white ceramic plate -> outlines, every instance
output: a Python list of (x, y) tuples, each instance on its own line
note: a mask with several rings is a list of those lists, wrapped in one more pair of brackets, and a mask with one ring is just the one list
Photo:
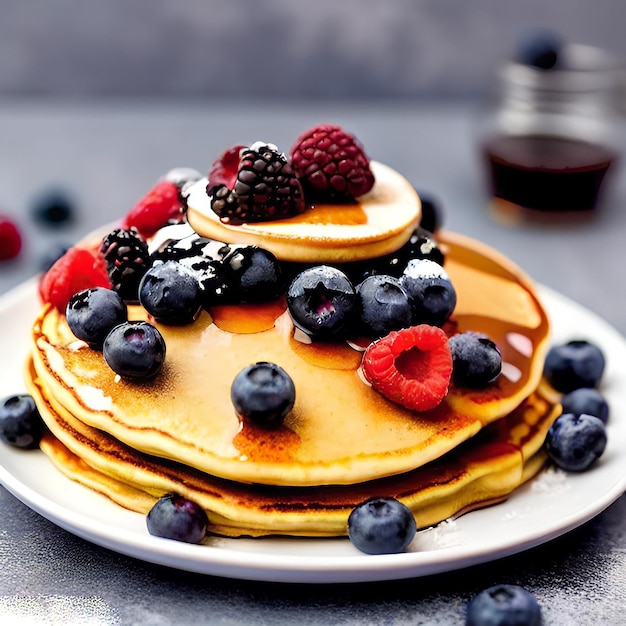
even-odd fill
[[(568, 532), (598, 514), (625, 492), (626, 484), (626, 387), (623, 383), (623, 373), (626, 369), (626, 340), (594, 314), (552, 291), (542, 288), (542, 294), (553, 321), (553, 342), (560, 342), (575, 338), (594, 340), (604, 351), (608, 362), (602, 388), (612, 408), (608, 426), (609, 443), (601, 460), (588, 472), (574, 476), (548, 469), (517, 492), (505, 503), (466, 515), (459, 519), (419, 533), (405, 554), (372, 556), (360, 553), (345, 539), (209, 539), (206, 545), (196, 546), (153, 537), (148, 534), (143, 516), (122, 509), (101, 496), (70, 481), (57, 472), (40, 451), (22, 451), (0, 444), (0, 482), (21, 501), (56, 524), (89, 541), (143, 560), (194, 572), (245, 579), (309, 583), (376, 581), (429, 575), (489, 561), (533, 547)], [(37, 311), (36, 284), (31, 281), (0, 298), (0, 344), (2, 348), (0, 367), (0, 398), (22, 390), (21, 367), (26, 355), (30, 325)]]

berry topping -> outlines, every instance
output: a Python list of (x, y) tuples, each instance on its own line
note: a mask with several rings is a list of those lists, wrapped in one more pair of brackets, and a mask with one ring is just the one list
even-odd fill
[(517, 53), (517, 60), (519, 63), (543, 70), (548, 70), (553, 69), (557, 66), (562, 51), (563, 43), (561, 37), (554, 32), (542, 29), (538, 29), (526, 34), (519, 42)]
[(409, 261), (400, 279), (400, 283), (411, 299), (413, 310), (413, 323), (418, 324), (426, 324), (438, 326), (443, 326), (455, 308), (457, 299), (456, 292), (454, 287), (443, 267), (436, 262), (425, 258), (419, 258)]
[(130, 228), (117, 228), (110, 232), (103, 240), (100, 249), (105, 258), (108, 275), (113, 289), (119, 293), (124, 301), (138, 301), (138, 287), (141, 280), (150, 265), (150, 257), (147, 244), (135, 227)]
[(212, 166), (208, 179), (207, 192), (211, 199), (211, 207), (221, 220), (233, 224), (274, 220), (296, 215), (305, 209), (302, 187), (286, 158), (274, 145), (261, 142), (257, 142), (249, 148), (238, 146), (226, 151)]
[(0, 261), (12, 259), (18, 256), (22, 248), (22, 238), (19, 230), (16, 224), (7, 216), (0, 215)]
[(159, 499), (148, 513), (146, 519), (147, 528), (149, 533), (154, 536), (190, 543), (197, 544), (203, 540), (206, 534), (208, 523), (207, 513), (197, 504), (178, 495), (170, 494)]
[(142, 238), (146, 239), (155, 234), (157, 230), (171, 222), (178, 222), (182, 220), (181, 204), (178, 187), (175, 182), (166, 179), (158, 181), (149, 191), (127, 214), (120, 225), (125, 229), (135, 228)]
[(46, 427), (32, 397), (27, 394), (18, 394), (4, 398), (0, 403), (0, 439), (12, 446), (23, 449), (33, 449), (37, 447)]
[(464, 387), (481, 388), (492, 382), (499, 376), (502, 366), (502, 359), (500, 351), (495, 343), (487, 335), (470, 331), (461, 333), (450, 338), (449, 343), (451, 351), (453, 367), (453, 380), (456, 385)]
[(340, 126), (325, 124), (310, 129), (299, 137), (290, 152), (293, 169), (302, 183), (307, 199), (314, 201), (326, 201), (330, 200), (343, 201), (354, 200), (371, 190), (375, 181), (369, 165), (369, 160), (357, 139), (343, 130)]
[(308, 335), (315, 338), (324, 339), (340, 335), (349, 326), (349, 322), (353, 320), (358, 302), (356, 292), (352, 284), (345, 274), (334, 267), (322, 265), (308, 268), (296, 276), (289, 287), (287, 294), (287, 305), (294, 324), (301, 330)]
[(375, 339), (388, 334), (392, 331), (411, 326), (412, 308), (408, 296), (401, 286), (397, 278), (385, 275), (374, 275), (367, 278), (356, 287), (356, 291), (359, 298), (361, 329), (367, 337)]
[(168, 324), (182, 325), (190, 323), (198, 316), (202, 305), (202, 291), (196, 275), (181, 263), (176, 261), (166, 261), (154, 265), (144, 275), (139, 286), (138, 294), (140, 303), (157, 322)]
[(71, 330), (76, 337), (86, 342), (91, 347), (95, 349), (101, 349), (105, 338), (112, 328), (121, 323), (127, 321), (127, 308), (119, 295), (113, 290), (101, 287), (96, 287), (80, 291), (71, 297), (66, 308), (66, 320)]
[(415, 519), (409, 508), (401, 502), (392, 498), (370, 498), (353, 509), (348, 518), (348, 536), (353, 545), (360, 550), (368, 554), (394, 554), (404, 552), (415, 536), (417, 531)]
[(554, 422), (547, 433), (545, 443), (548, 454), (555, 464), (567, 471), (578, 472), (588, 469), (604, 452), (607, 442), (607, 435), (604, 423), (597, 417), (585, 414), (577, 415), (569, 413), (560, 415)]
[(35, 201), (32, 210), (33, 216), (36, 222), (45, 226), (54, 227), (59, 227), (69, 224), (73, 219), (75, 214), (75, 210), (72, 202), (66, 193), (61, 190), (53, 190), (44, 194)]
[(575, 340), (567, 343), (554, 346), (548, 351), (544, 366), (544, 376), (554, 389), (563, 393), (567, 393), (581, 387), (596, 387), (602, 377), (605, 366), (605, 358), (599, 347), (592, 343), (585, 340)]
[(259, 362), (242, 369), (234, 379), (231, 386), (231, 400), (238, 415), (260, 425), (274, 427), (280, 425), (295, 404), (295, 386), (290, 376), (279, 366), (273, 363)]
[(270, 252), (262, 248), (254, 246), (232, 246), (230, 252), (223, 258), (223, 265), (228, 284), (231, 290), (231, 296), (235, 297), (239, 302), (259, 302), (273, 299), (283, 292), (283, 285), (281, 268), (275, 256)]
[(39, 293), (41, 300), (45, 303), (50, 303), (57, 308), (60, 312), (64, 313), (70, 299), (75, 293), (91, 287), (103, 287), (110, 288), (111, 284), (103, 258), (96, 252), (87, 249), (72, 247), (52, 265), (50, 269), (43, 275), (39, 285)]
[(390, 400), (415, 411), (425, 411), (436, 407), (447, 393), (452, 372), (452, 359), (447, 336), (444, 331), (437, 327), (426, 325), (418, 325), (392, 332), (388, 335), (371, 343), (365, 351), (362, 362), (363, 373), (372, 386)]
[(154, 377), (161, 368), (165, 359), (166, 347), (163, 337), (157, 329), (147, 322), (124, 322), (111, 330), (105, 339), (103, 346), (103, 355), (110, 368), (120, 376), (133, 379), (142, 379)]
[(565, 395), (561, 399), (562, 413), (571, 413), (575, 415), (586, 414), (598, 417), (603, 423), (607, 423), (609, 415), (609, 407), (608, 403), (602, 394), (597, 389), (584, 387), (575, 390)]
[(508, 584), (501, 584), (488, 588), (477, 595), (468, 603), (465, 625), (470, 626), (539, 626), (542, 622), (540, 606), (533, 595), (521, 587)]

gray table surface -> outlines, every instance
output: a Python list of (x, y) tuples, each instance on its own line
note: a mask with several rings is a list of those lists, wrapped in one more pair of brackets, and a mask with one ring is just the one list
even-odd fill
[[(16, 218), (24, 234), (25, 248), (17, 260), (0, 264), (0, 295), (36, 273), (46, 252), (120, 216), (169, 168), (188, 165), (205, 173), (214, 157), (231, 144), (266, 140), (286, 151), (300, 132), (319, 122), (337, 122), (358, 136), (371, 156), (400, 170), (413, 184), (437, 197), (444, 208), (446, 227), (492, 244), (522, 266), (531, 277), (588, 307), (626, 335), (626, 301), (623, 276), (626, 263), (626, 171), (618, 169), (609, 182), (602, 207), (592, 220), (547, 225), (529, 224), (514, 226), (495, 220), (489, 211), (482, 169), (477, 158), (477, 113), (472, 105), (443, 103), (352, 103), (112, 102), (80, 104), (0, 101), (0, 212)], [(626, 500), (624, 496), (593, 520), (565, 536), (521, 554), (453, 573), (393, 582), (335, 585), (291, 585), (223, 579), (177, 571), (134, 560), (80, 540), (28, 509), (0, 487), (0, 616), (10, 624), (9, 615), (29, 615), (33, 623), (136, 624), (272, 624), (311, 623), (462, 624), (465, 602), (484, 587), (500, 582), (517, 583), (534, 592), (543, 606), (545, 624), (626, 624)], [(72, 226), (54, 229), (35, 224), (30, 213), (36, 198), (54, 187), (70, 192), (78, 212)]]

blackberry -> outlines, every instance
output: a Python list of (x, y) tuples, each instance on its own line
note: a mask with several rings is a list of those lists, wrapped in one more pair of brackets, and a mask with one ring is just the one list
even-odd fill
[(112, 231), (104, 238), (100, 249), (106, 261), (107, 271), (113, 290), (117, 291), (121, 298), (125, 301), (137, 301), (139, 284), (143, 276), (150, 267), (150, 256), (147, 244), (135, 227), (127, 228), (117, 228)]
[(275, 145), (262, 142), (257, 142), (248, 148), (239, 149), (238, 156), (234, 154), (234, 150), (228, 151), (214, 164), (209, 176), (207, 192), (211, 197), (211, 208), (224, 222), (233, 223), (257, 222), (283, 218), (300, 213), (305, 209), (304, 197), (301, 185), (284, 154), (280, 153)]

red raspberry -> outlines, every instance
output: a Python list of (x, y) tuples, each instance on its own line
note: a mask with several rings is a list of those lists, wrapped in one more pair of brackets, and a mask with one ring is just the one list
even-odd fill
[(103, 257), (96, 251), (84, 248), (72, 247), (63, 256), (59, 258), (43, 276), (39, 284), (39, 294), (42, 302), (53, 304), (60, 312), (64, 313), (69, 299), (76, 293), (84, 289), (95, 287), (102, 287), (111, 288), (110, 282)]
[(178, 186), (173, 182), (166, 180), (160, 180), (150, 190), (128, 213), (122, 221), (122, 227), (126, 229), (135, 227), (142, 237), (146, 239), (152, 236), (162, 227), (173, 221), (178, 222), (182, 220), (181, 203)]
[(326, 200), (353, 200), (365, 194), (373, 187), (375, 180), (369, 166), (369, 160), (357, 139), (336, 125), (324, 124), (311, 129), (300, 136), (291, 150), (292, 167), (301, 181), (308, 199)]
[(427, 325), (418, 325), (392, 332), (369, 345), (364, 354), (362, 364), (364, 375), (374, 388), (390, 400), (415, 411), (425, 411), (436, 407), (447, 394), (452, 372), (452, 358), (446, 333), (440, 328)]
[(284, 155), (272, 144), (257, 142), (250, 147), (236, 146), (226, 151), (213, 164), (208, 177), (207, 193), (211, 198), (211, 208), (225, 222), (236, 224), (274, 220), (292, 216), (302, 212), (305, 208), (302, 186)]
[(8, 217), (0, 215), (0, 260), (8, 260), (17, 257), (21, 250), (22, 246), (22, 238), (19, 230), (14, 222)]

